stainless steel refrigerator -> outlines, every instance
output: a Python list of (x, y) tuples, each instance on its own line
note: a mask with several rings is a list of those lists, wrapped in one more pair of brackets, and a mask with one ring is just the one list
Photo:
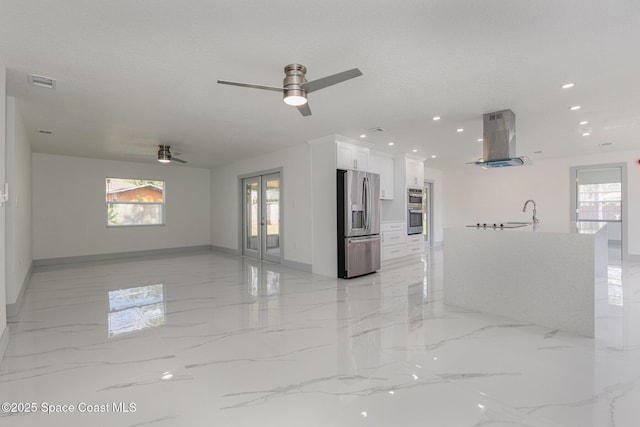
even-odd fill
[(380, 178), (378, 174), (361, 171), (338, 169), (337, 174), (337, 188), (338, 270), (337, 274), (339, 278), (350, 278), (374, 272), (380, 268), (381, 243), (380, 238)]

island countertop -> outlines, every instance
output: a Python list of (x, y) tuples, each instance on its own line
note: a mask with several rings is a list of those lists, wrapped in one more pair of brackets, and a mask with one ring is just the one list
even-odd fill
[(583, 221), (579, 222), (555, 223), (549, 223), (541, 222), (535, 225), (529, 224), (521, 227), (511, 228), (499, 228), (500, 224), (509, 224), (509, 222), (494, 223), (498, 226), (493, 228), (493, 222), (486, 222), (487, 226), (483, 227), (484, 221), (479, 227), (469, 225), (463, 228), (475, 231), (498, 232), (519, 232), (552, 233), (575, 234), (583, 234), (590, 235), (595, 234), (607, 226), (607, 222)]

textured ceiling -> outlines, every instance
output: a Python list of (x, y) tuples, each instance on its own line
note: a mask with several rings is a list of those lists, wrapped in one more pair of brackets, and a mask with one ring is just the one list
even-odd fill
[[(283, 148), (335, 132), (356, 138), (366, 129), (379, 127), (385, 130), (367, 138), (376, 148), (388, 150), (387, 141), (395, 141), (394, 152), (417, 150), (435, 167), (447, 167), (473, 160), (481, 156), (482, 113), (509, 108), (517, 115), (517, 153), (534, 158), (637, 148), (640, 122), (640, 55), (636, 55), (640, 32), (640, 1), (552, 0), (521, 1), (507, 0), (333, 1), (178, 1), (156, 0), (65, 1), (3, 0), (0, 4), (0, 56), (7, 67), (7, 91), (17, 98), (35, 152), (126, 160), (153, 160), (159, 143), (171, 144), (191, 165), (208, 167)], [(295, 62), (307, 65), (309, 81), (358, 66), (363, 76), (308, 95), (313, 116), (304, 118), (276, 93), (215, 84), (217, 79), (280, 86), (284, 65)], [(56, 90), (36, 88), (27, 84), (27, 72), (56, 78)], [(559, 89), (565, 82), (576, 82), (573, 89)], [(576, 103), (583, 107), (577, 113), (567, 109)], [(38, 134), (38, 129), (52, 129), (53, 135)], [(589, 120), (587, 127), (578, 125), (579, 120)], [(438, 123), (430, 119), (435, 115), (443, 117)]]

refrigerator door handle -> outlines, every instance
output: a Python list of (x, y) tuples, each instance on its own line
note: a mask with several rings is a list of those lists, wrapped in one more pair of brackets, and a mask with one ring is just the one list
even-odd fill
[(353, 237), (347, 238), (347, 243), (358, 243), (374, 241), (379, 240), (381, 241), (382, 239), (381, 235), (372, 235), (370, 236), (365, 236)]
[(372, 204), (371, 197), (371, 184), (369, 179), (367, 177), (367, 229), (370, 229), (370, 220), (371, 202)]
[(363, 223), (365, 230), (368, 229), (368, 216), (367, 195), (367, 179), (365, 176), (363, 179), (363, 191), (362, 195), (363, 207)]

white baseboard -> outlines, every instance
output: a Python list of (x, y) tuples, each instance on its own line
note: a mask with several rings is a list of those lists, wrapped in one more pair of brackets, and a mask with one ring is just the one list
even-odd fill
[(33, 269), (33, 261), (26, 274), (15, 302), (16, 303), (6, 304), (6, 310), (8, 318), (17, 316), (24, 296), (25, 291), (31, 278), (32, 273)]
[(194, 246), (170, 248), (112, 253), (91, 255), (54, 258), (39, 259), (33, 261), (33, 266), (35, 267), (77, 263), (123, 259), (135, 257), (162, 255), (167, 255), (212, 250), (211, 245)]
[(6, 326), (0, 338), (0, 362), (1, 362), (3, 358), (8, 347), (9, 341), (9, 328), (7, 327)]

